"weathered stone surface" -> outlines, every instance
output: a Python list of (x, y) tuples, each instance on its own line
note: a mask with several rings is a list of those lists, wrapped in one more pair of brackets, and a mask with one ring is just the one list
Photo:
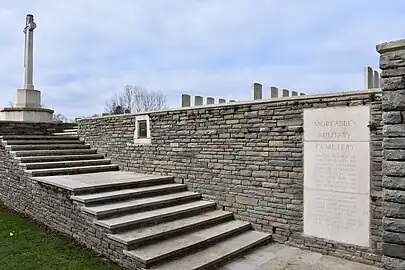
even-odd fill
[(398, 189), (405, 190), (405, 177), (397, 177), (384, 175), (382, 179), (382, 183), (384, 188), (393, 189)]
[(383, 169), (385, 175), (390, 176), (405, 176), (405, 161), (383, 161), (382, 165), (382, 169)]
[(384, 158), (387, 160), (405, 160), (405, 150), (403, 149), (394, 149), (396, 150), (390, 149), (388, 149), (384, 151)]
[(384, 149), (405, 149), (405, 138), (403, 137), (399, 137), (395, 138), (384, 138), (383, 141), (383, 145)]
[(404, 233), (400, 233), (384, 231), (383, 234), (383, 241), (387, 242), (385, 243), (390, 243), (394, 244), (403, 245), (405, 246), (405, 235)]
[(386, 217), (399, 218), (405, 218), (405, 204), (396, 203), (392, 202), (384, 202), (383, 211), (384, 209), (384, 214)]
[(385, 269), (390, 270), (400, 270), (405, 269), (405, 260), (398, 259), (386, 256), (383, 256), (382, 258), (382, 262), (384, 266)]
[(402, 123), (402, 115), (400, 111), (390, 111), (388, 112), (382, 112), (382, 119), (385, 125), (386, 124), (397, 124)]
[(400, 259), (405, 260), (405, 245), (400, 245), (388, 243), (383, 243), (382, 246), (382, 250), (384, 254), (384, 255)]
[(391, 137), (404, 137), (405, 131), (405, 124), (385, 124), (383, 128), (383, 130), (384, 136)]
[(387, 231), (405, 233), (405, 224), (404, 219), (399, 219), (384, 217), (383, 220), (383, 229)]
[(381, 75), (382, 78), (391, 77), (397, 77), (402, 75), (405, 74), (405, 67), (397, 67), (399, 68), (394, 68), (390, 69), (382, 70)]
[(380, 68), (383, 70), (390, 69), (394, 69), (400, 67), (405, 67), (405, 50), (401, 50), (399, 51), (394, 51), (383, 53), (380, 57)]
[(395, 202), (397, 203), (401, 203), (405, 204), (405, 191), (401, 190), (396, 190), (384, 189), (383, 193), (383, 197), (385, 201)]
[(382, 102), (382, 106), (383, 110), (387, 111), (392, 110), (405, 110), (405, 90), (399, 90), (393, 91), (392, 92), (390, 88), (383, 88), (386, 85), (382, 85), (382, 87), (384, 90), (382, 98), (383, 104)]

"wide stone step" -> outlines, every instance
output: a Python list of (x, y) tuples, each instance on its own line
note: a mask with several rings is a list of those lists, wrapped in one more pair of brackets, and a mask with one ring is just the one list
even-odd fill
[(61, 175), (80, 174), (86, 173), (101, 172), (107, 171), (118, 170), (119, 169), (118, 165), (114, 164), (109, 164), (107, 165), (103, 165), (85, 166), (77, 167), (55, 168), (44, 169), (30, 170), (24, 170), (28, 173), (31, 174), (32, 177), (45, 176)]
[(90, 154), (95, 154), (97, 153), (97, 149), (62, 149), (58, 150), (31, 150), (11, 151), (12, 155), (13, 153), (16, 157), (31, 156), (40, 156), (61, 155), (69, 155)]
[(6, 148), (12, 150), (10, 151), (30, 150), (48, 150), (69, 149), (90, 149), (90, 145), (86, 144), (34, 144), (32, 145), (7, 145)]
[(82, 144), (86, 143), (82, 140), (77, 139), (75, 140), (53, 140), (47, 139), (49, 140), (11, 140), (5, 141), (5, 144), (8, 145), (29, 145), (48, 144)]
[(140, 225), (148, 223), (157, 222), (155, 223), (162, 222), (166, 219), (188, 215), (215, 208), (216, 204), (215, 202), (203, 201), (197, 201), (169, 207), (162, 208), (154, 210), (130, 214), (118, 217), (109, 218), (100, 220), (94, 220), (95, 224), (108, 229), (113, 230), (121, 229), (130, 226)]
[(3, 135), (5, 136), (0, 136), (1, 139), (6, 141), (11, 140), (78, 140), (80, 136), (76, 135), (63, 136), (47, 135)]
[(169, 193), (174, 192), (185, 191), (187, 187), (185, 184), (169, 183), (171, 184), (163, 184), (159, 185), (136, 188), (118, 190), (96, 193), (92, 194), (78, 195), (71, 196), (71, 199), (78, 202), (86, 204), (103, 202), (105, 201), (123, 199), (131, 197), (141, 197), (146, 196), (152, 194), (156, 195), (164, 193)]
[(125, 212), (131, 211), (142, 210), (146, 210), (154, 207), (159, 207), (168, 206), (179, 203), (192, 200), (197, 200), (201, 198), (201, 194), (196, 192), (184, 191), (186, 192), (181, 192), (170, 194), (139, 199), (134, 199), (118, 202), (106, 204), (95, 206), (83, 207), (81, 210), (92, 215), (98, 218), (114, 215)]
[(53, 162), (62, 161), (83, 160), (87, 160), (104, 159), (104, 155), (100, 154), (83, 154), (81, 155), (65, 155), (55, 156), (57, 155), (49, 156), (29, 156), (17, 157), (15, 158), (21, 162), (19, 163), (25, 163), (46, 162)]
[(108, 237), (127, 246), (127, 247), (135, 245), (148, 241), (157, 239), (166, 238), (174, 234), (178, 234), (186, 232), (216, 223), (232, 220), (233, 214), (230, 212), (215, 210), (209, 212), (201, 213), (197, 215), (171, 221), (147, 227), (133, 229), (128, 231), (115, 234), (108, 234)]
[(214, 269), (218, 269), (219, 265), (229, 260), (241, 255), (249, 250), (271, 242), (271, 235), (251, 230), (219, 242), (214, 245), (183, 257), (161, 265), (151, 268), (154, 270), (180, 270), (184, 269), (191, 270)]
[(53, 133), (53, 135), (58, 136), (68, 136), (77, 135), (77, 132), (59, 132), (57, 133)]
[(111, 160), (109, 159), (97, 159), (93, 160), (81, 160), (65, 161), (47, 162), (25, 163), (21, 163), (19, 164), (28, 170), (42, 169), (53, 168), (57, 168), (76, 167), (89, 166), (98, 165), (102, 165), (111, 164)]
[(171, 257), (190, 252), (204, 246), (209, 245), (230, 237), (239, 233), (239, 234), (247, 231), (251, 229), (250, 223), (236, 220), (232, 220), (227, 222), (204, 229), (188, 234), (168, 239), (149, 245), (140, 247), (133, 250), (123, 250), (124, 254), (139, 262), (144, 267), (149, 268), (163, 262)]
[(127, 188), (136, 188), (144, 186), (151, 186), (159, 184), (174, 183), (173, 176), (149, 175), (124, 171), (109, 171), (105, 172), (86, 174), (82, 174), (59, 176), (52, 176), (34, 177), (33, 179), (39, 182), (55, 186), (74, 192), (75, 195), (101, 192)]
[(78, 132), (78, 129), (76, 128), (72, 128), (74, 129), (64, 129), (63, 131), (64, 133), (69, 132)]

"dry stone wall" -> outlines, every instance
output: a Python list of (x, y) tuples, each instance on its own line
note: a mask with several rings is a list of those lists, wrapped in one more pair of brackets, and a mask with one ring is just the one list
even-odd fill
[[(173, 110), (150, 113), (151, 145), (134, 145), (135, 115), (120, 115), (79, 120), (79, 135), (92, 145), (119, 164), (121, 169), (153, 174), (173, 175), (177, 182), (186, 183), (191, 190), (201, 192), (205, 198), (217, 202), (220, 207), (234, 213), (237, 218), (251, 222), (257, 230), (273, 232), (273, 240), (360, 262), (379, 265), (381, 259), (382, 239), (382, 178), (381, 173), (382, 153), (381, 92), (377, 90), (362, 92), (351, 92), (318, 96), (304, 96), (284, 98), (267, 101), (258, 101)], [(371, 136), (370, 145), (370, 247), (362, 247), (303, 235), (303, 110), (307, 108), (361, 106), (369, 104), (371, 112), (370, 131)]]

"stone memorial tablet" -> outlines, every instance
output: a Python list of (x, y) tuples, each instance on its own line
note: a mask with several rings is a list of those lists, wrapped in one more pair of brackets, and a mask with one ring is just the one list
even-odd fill
[(350, 244), (365, 246), (369, 246), (370, 208), (369, 194), (370, 190), (370, 134), (368, 126), (370, 119), (370, 108), (366, 106), (357, 106), (353, 107), (340, 107), (313, 109), (304, 109), (304, 234)]

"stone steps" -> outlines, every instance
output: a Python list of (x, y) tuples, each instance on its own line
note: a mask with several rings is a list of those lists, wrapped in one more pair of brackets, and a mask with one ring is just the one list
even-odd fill
[(120, 214), (125, 212), (145, 210), (154, 209), (158, 207), (169, 206), (189, 201), (197, 200), (201, 198), (201, 194), (195, 192), (185, 191), (171, 194), (156, 196), (139, 199), (133, 199), (120, 202), (111, 203), (95, 206), (83, 207), (82, 211), (92, 215), (97, 218), (101, 218)]
[(28, 173), (33, 177), (44, 176), (64, 175), (75, 174), (80, 174), (97, 172), (112, 171), (117, 170), (119, 169), (118, 165), (114, 164), (109, 164), (105, 165), (94, 165), (90, 166), (72, 167), (52, 168), (44, 169), (28, 170), (24, 170)]
[(25, 156), (17, 157), (15, 158), (21, 162), (19, 163), (25, 163), (46, 162), (53, 162), (64, 161), (85, 160), (89, 160), (104, 159), (104, 155), (100, 154), (80, 154), (78, 155), (63, 155), (57, 156), (59, 155), (43, 156)]
[(180, 217), (190, 215), (201, 212), (215, 209), (215, 202), (203, 201), (195, 201), (187, 203), (153, 210), (136, 213), (129, 214), (117, 217), (113, 217), (104, 219), (94, 220), (95, 224), (108, 229), (113, 230), (122, 230), (131, 226), (140, 226), (145, 224), (158, 223), (174, 217)]
[(41, 169), (56, 168), (77, 167), (89, 166), (100, 165), (104, 165), (111, 164), (111, 160), (109, 159), (97, 159), (93, 160), (83, 160), (63, 161), (45, 162), (23, 163), (19, 164), (24, 167), (27, 170), (34, 170)]
[(62, 149), (60, 150), (73, 149), (90, 149), (90, 145), (86, 144), (76, 143), (72, 143), (70, 144), (41, 144), (21, 145), (7, 145), (6, 148), (12, 151), (36, 150), (57, 150)]
[(124, 250), (124, 254), (139, 262), (142, 267), (147, 268), (159, 264), (172, 257), (176, 257), (182, 254), (187, 254), (194, 250), (213, 244), (230, 237), (247, 231), (251, 229), (250, 223), (236, 220), (234, 220), (223, 223), (191, 233), (171, 238), (131, 250)]
[(165, 239), (171, 236), (181, 234), (211, 225), (232, 220), (234, 215), (230, 212), (214, 210), (211, 211), (192, 216), (186, 217), (147, 227), (138, 228), (115, 234), (109, 234), (107, 237), (123, 244), (128, 248), (153, 240), (161, 239)]
[(56, 150), (28, 150), (14, 151), (10, 151), (10, 153), (15, 155), (16, 157), (37, 156), (45, 156), (58, 155), (56, 156), (65, 155), (79, 155), (84, 154), (82, 155), (91, 154), (97, 154), (97, 149), (60, 149)]
[(240, 254), (242, 254), (253, 248), (269, 243), (272, 235), (251, 230), (224, 240), (211, 246), (196, 252), (192, 253), (159, 266), (151, 268), (154, 270), (180, 270), (184, 269), (191, 270), (214, 269), (218, 269), (217, 265), (236, 257)]
[(71, 199), (78, 202), (86, 204), (90, 204), (102, 202), (106, 202), (112, 200), (121, 200), (133, 197), (141, 198), (152, 194), (156, 195), (177, 192), (186, 190), (186, 185), (182, 184), (170, 183), (168, 184), (164, 184), (152, 186), (119, 190), (110, 191), (91, 194), (71, 196)]

